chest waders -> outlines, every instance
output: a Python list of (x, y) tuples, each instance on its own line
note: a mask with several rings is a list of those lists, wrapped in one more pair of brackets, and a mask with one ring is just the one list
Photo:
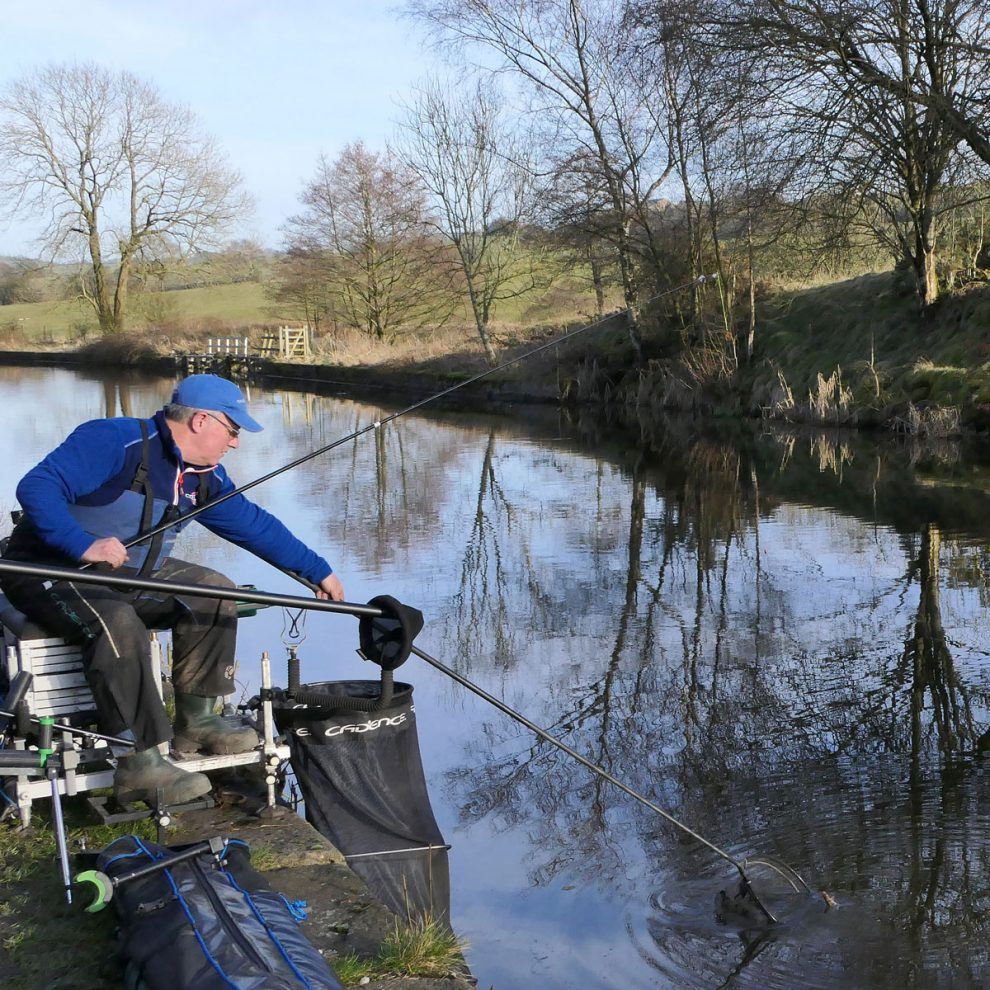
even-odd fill
[[(129, 490), (143, 495), (143, 503), (138, 533), (143, 533), (155, 528), (156, 532), (149, 542), (146, 554), (137, 572), (137, 577), (146, 577), (161, 564), (159, 558), (168, 533), (169, 537), (169, 550), (174, 539), (173, 529), (168, 525), (179, 518), (181, 514), (178, 502), (184, 492), (179, 487), (175, 494), (175, 501), (167, 504), (157, 522), (153, 523), (155, 499), (149, 474), (150, 444), (147, 424), (143, 419), (139, 421), (142, 441), (142, 455)], [(200, 473), (196, 495), (196, 506), (205, 506), (209, 496), (206, 474)]]

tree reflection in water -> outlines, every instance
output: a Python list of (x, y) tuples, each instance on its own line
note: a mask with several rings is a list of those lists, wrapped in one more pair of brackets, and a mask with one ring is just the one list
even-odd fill
[[(918, 563), (920, 598), (914, 633), (905, 643), (904, 662), (912, 677), (911, 750), (916, 766), (923, 745), (925, 708), (930, 707), (932, 714), (931, 727), (940, 749), (946, 757), (951, 757), (964, 748), (972, 747), (977, 737), (967, 691), (957, 678), (941, 618), (939, 580), (940, 531), (936, 525), (925, 523), (922, 529), (922, 545)], [(930, 706), (926, 704), (926, 692), (930, 699)]]
[[(622, 493), (626, 524), (621, 585), (604, 573), (603, 602), (615, 603), (604, 632), (590, 643), (569, 603), (589, 603), (580, 574), (569, 587), (542, 570), (503, 494), (479, 504), (464, 559), (462, 590), (452, 622), (472, 630), (462, 655), (469, 670), (479, 648), (505, 658), (505, 629), (520, 612), (521, 588), (499, 538), (524, 544), (526, 586), (559, 595), (558, 608), (530, 612), (532, 638), (560, 636), (561, 609), (570, 613), (580, 677), (564, 683), (545, 667), (538, 672), (551, 731), (718, 843), (742, 855), (760, 851), (796, 864), (845, 900), (848, 908), (800, 933), (803, 985), (833, 985), (838, 973), (859, 972), (864, 986), (975, 986), (990, 975), (985, 951), (960, 948), (986, 939), (988, 817), (979, 813), (977, 744), (988, 725), (986, 680), (961, 677), (943, 621), (940, 585), (943, 526), (930, 486), (906, 482), (919, 464), (856, 454), (847, 440), (783, 438), (784, 464), (770, 446), (679, 439), (668, 431), (649, 457), (634, 453), (597, 513), (609, 513)], [(652, 943), (636, 940), (641, 959), (684, 986), (790, 985), (793, 929), (736, 940), (718, 937), (699, 960), (695, 934), (711, 928), (710, 903), (694, 884), (707, 878), (707, 893), (726, 883), (723, 866), (608, 786), (493, 717), (461, 767), (448, 774), (448, 787), (466, 822), (488, 817), (529, 837), (531, 883), (545, 886), (563, 873), (577, 882), (627, 892), (654, 882), (703, 898), (689, 906), (673, 893), (646, 923)], [(956, 572), (975, 549), (965, 540), (948, 548)], [(489, 445), (481, 492), (497, 491)], [(906, 616), (915, 583), (920, 597), (913, 620)], [(630, 877), (630, 862), (645, 864), (646, 877)], [(904, 524), (914, 510), (935, 516)], [(886, 573), (870, 578), (878, 554)], [(898, 554), (907, 568), (896, 578)]]

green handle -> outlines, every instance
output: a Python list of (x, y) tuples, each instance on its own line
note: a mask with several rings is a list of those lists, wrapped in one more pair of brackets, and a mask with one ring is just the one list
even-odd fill
[(40, 731), (39, 736), (38, 751), (40, 766), (45, 767), (48, 759), (54, 751), (52, 744), (53, 736), (53, 728), (55, 720), (53, 716), (43, 716), (39, 718)]
[(84, 910), (89, 913), (96, 913), (104, 909), (112, 897), (113, 887), (111, 880), (106, 874), (95, 870), (88, 870), (77, 875), (73, 882), (78, 885), (91, 884), (96, 888), (94, 899)]

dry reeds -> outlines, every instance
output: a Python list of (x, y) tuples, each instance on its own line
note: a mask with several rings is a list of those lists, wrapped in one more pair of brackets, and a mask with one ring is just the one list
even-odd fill
[(904, 415), (895, 417), (891, 424), (891, 430), (913, 437), (950, 437), (958, 435), (961, 431), (960, 411), (956, 408), (939, 406), (919, 407), (909, 402)]

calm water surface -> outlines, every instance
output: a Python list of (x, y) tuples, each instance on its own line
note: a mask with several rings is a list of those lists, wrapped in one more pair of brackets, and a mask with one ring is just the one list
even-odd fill
[[(822, 898), (790, 896), (772, 875), (753, 874), (783, 918), (778, 926), (716, 921), (714, 896), (735, 879), (729, 865), (415, 658), (401, 672), (415, 684), (420, 738), (437, 820), (451, 844), (452, 917), (480, 986), (497, 990), (736, 987), (984, 987), (990, 985), (990, 871), (988, 608), (990, 475), (977, 451), (821, 435), (777, 433), (726, 440), (682, 422), (622, 440), (544, 410), (516, 410), (511, 418), (450, 412), (408, 417), (257, 488), (252, 495), (330, 559), (354, 602), (387, 592), (422, 609), (428, 621), (418, 643), (661, 805), (738, 859), (763, 853), (784, 859), (841, 905), (828, 911)], [(171, 381), (46, 370), (0, 369), (7, 442), (0, 507), (6, 519), (18, 477), (78, 422), (110, 413), (149, 415), (168, 398)], [(254, 389), (252, 410), (266, 428), (225, 461), (234, 479), (242, 483), (369, 423), (395, 405)], [(301, 651), (304, 680), (376, 676), (358, 657), (354, 620), (311, 615)], [(177, 551), (267, 590), (296, 591), (288, 578), (194, 526)], [(282, 666), (282, 616), (270, 609), (243, 623), (238, 646), (243, 690), (253, 694), (263, 648)]]

